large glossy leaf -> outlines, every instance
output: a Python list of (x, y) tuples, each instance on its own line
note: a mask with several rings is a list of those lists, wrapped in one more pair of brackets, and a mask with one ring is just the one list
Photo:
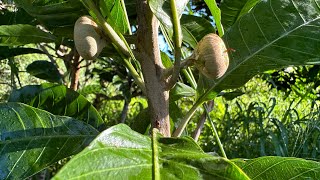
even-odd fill
[(33, 1), (27, 0), (16, 0), (15, 2), (18, 6), (22, 8), (29, 14), (38, 20), (41, 24), (46, 26), (48, 29), (52, 30), (55, 35), (59, 36), (63, 36), (71, 38), (73, 37), (73, 28), (74, 24), (79, 17), (83, 15), (88, 14), (86, 9), (85, 9), (80, 1), (68, 0), (54, 0), (56, 1), (40, 0)]
[[(148, 0), (148, 3), (151, 9), (154, 14), (159, 20), (167, 29), (170, 35), (172, 35), (173, 29), (172, 19), (172, 15), (170, 3), (170, 0)], [(188, 2), (188, 0), (179, 0), (175, 2), (177, 3), (176, 4), (178, 15), (180, 18), (182, 14), (182, 13), (185, 9)]]
[(139, 134), (122, 124), (113, 127), (105, 131), (101, 134), (84, 150), (69, 161), (53, 179), (68, 179), (72, 178), (91, 179), (151, 179), (154, 177), (158, 177), (162, 179), (248, 179), (246, 175), (234, 164), (228, 160), (218, 157), (214, 157), (203, 152), (197, 144), (190, 138), (163, 138), (154, 132), (153, 140), (146, 136)]
[(44, 52), (38, 49), (30, 48), (12, 48), (4, 46), (2, 47), (0, 47), (0, 60), (5, 59), (16, 56), (20, 55), (29, 54), (33, 53), (44, 54)]
[(319, 179), (320, 175), (320, 163), (313, 161), (290, 157), (262, 157), (258, 158), (244, 161), (233, 161), (241, 167), (243, 171), (247, 173), (248, 176), (252, 179), (258, 180), (275, 179)]
[(7, 46), (22, 45), (34, 43), (49, 42), (53, 42), (57, 39), (56, 38), (55, 36), (49, 33), (45, 32), (34, 26), (22, 24), (17, 24), (19, 25), (4, 25), (0, 26), (0, 46)]
[(79, 152), (94, 139), (98, 133), (94, 128), (82, 122), (72, 118), (52, 115), (52, 114), (42, 110), (37, 109), (27, 105), (19, 103), (0, 103), (0, 114), (1, 118), (0, 125), (0, 179), (24, 179), (39, 171), (53, 163), (59, 160)]
[(222, 1), (220, 6), (222, 13), (221, 12), (223, 26), (225, 30), (227, 30), (242, 16), (250, 11), (252, 7), (254, 7), (257, 3), (261, 1), (262, 0), (225, 0), (223, 1)]
[(99, 114), (92, 104), (83, 96), (77, 92), (70, 89), (63, 85), (59, 85), (47, 83), (40, 85), (32, 85), (26, 86), (16, 91), (12, 92), (8, 101), (13, 102), (22, 102), (38, 108), (43, 109), (52, 113), (56, 115), (62, 115), (77, 118), (75, 119), (81, 120), (87, 123), (100, 130), (102, 130), (106, 127), (104, 121)]
[(41, 0), (32, 1), (28, 0), (16, 0), (15, 2), (18, 6), (23, 8), (24, 10), (44, 24), (49, 27), (61, 27), (72, 26), (73, 28), (73, 25), (77, 18), (84, 14), (87, 14), (87, 12), (80, 1), (66, 0), (57, 0), (53, 1)]
[(304, 1), (292, 0), (264, 0), (259, 3), (247, 14), (241, 17), (229, 30), (223, 37), (228, 48), (232, 48), (236, 52), (229, 52), (230, 64), (225, 76), (217, 82), (218, 89), (235, 88), (242, 85), (255, 75), (266, 70), (279, 68), (291, 65), (302, 65), (319, 63), (320, 57), (320, 33), (318, 29), (320, 22), (320, 15), (319, 0), (308, 0)]

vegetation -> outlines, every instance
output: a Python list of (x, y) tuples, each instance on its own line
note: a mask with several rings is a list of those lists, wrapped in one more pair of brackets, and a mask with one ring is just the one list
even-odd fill
[[(80, 0), (34, 1), (21, 0), (17, 1), (0, 1), (0, 74), (1, 78), (0, 101), (0, 179), (104, 179), (108, 178), (123, 179), (320, 179), (320, 130), (318, 94), (319, 50), (320, 34), (317, 29), (320, 16), (319, 0), (309, 0), (302, 2), (295, 0), (226, 0), (222, 1), (170, 0)], [(158, 44), (167, 47), (161, 50)], [(165, 40), (159, 44), (159, 38)]]

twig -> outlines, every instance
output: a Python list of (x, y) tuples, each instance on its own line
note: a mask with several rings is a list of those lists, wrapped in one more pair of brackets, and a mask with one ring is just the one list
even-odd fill
[(129, 102), (130, 104), (129, 100), (125, 99), (124, 102), (125, 100), (124, 104), (123, 109), (121, 113), (120, 121), (121, 123), (125, 123), (126, 118), (129, 108)]
[[(203, 112), (203, 114), (202, 114), (200, 119), (197, 125), (197, 127), (193, 133), (193, 135), (192, 136), (195, 141), (198, 141), (198, 139), (204, 126), (204, 124), (207, 118), (206, 113), (207, 115), (207, 112)], [(208, 104), (208, 111), (211, 112), (213, 108), (214, 103), (213, 99), (212, 101), (210, 101), (206, 104)]]

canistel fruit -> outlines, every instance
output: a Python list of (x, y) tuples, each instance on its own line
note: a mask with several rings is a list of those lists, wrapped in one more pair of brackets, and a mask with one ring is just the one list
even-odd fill
[(200, 42), (198, 43), (196, 48), (193, 54), (195, 61), (195, 65), (200, 72), (208, 78), (211, 79), (217, 79), (223, 76), (227, 69), (228, 69), (229, 63), (229, 59), (226, 47), (222, 39), (217, 35), (213, 33), (211, 33), (202, 38)]
[(102, 36), (102, 32), (98, 26), (93, 20), (90, 16), (81, 16), (76, 22), (74, 28), (74, 38), (75, 46), (80, 56), (85, 59), (89, 60), (93, 60), (97, 58), (101, 52), (102, 50), (106, 45), (106, 41)]

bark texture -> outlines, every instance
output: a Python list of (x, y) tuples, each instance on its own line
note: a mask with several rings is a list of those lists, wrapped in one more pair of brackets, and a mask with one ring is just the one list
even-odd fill
[(164, 70), (161, 60), (158, 41), (158, 33), (159, 23), (158, 21), (151, 11), (148, 4), (146, 0), (137, 0), (138, 23), (137, 42), (137, 50), (140, 54), (139, 60), (141, 64), (143, 74), (145, 82), (146, 90), (148, 101), (148, 106), (150, 111), (151, 123), (153, 128), (157, 128), (164, 136), (169, 137), (170, 135), (169, 104), (169, 93), (166, 89), (166, 84), (164, 80), (161, 80), (161, 76)]

